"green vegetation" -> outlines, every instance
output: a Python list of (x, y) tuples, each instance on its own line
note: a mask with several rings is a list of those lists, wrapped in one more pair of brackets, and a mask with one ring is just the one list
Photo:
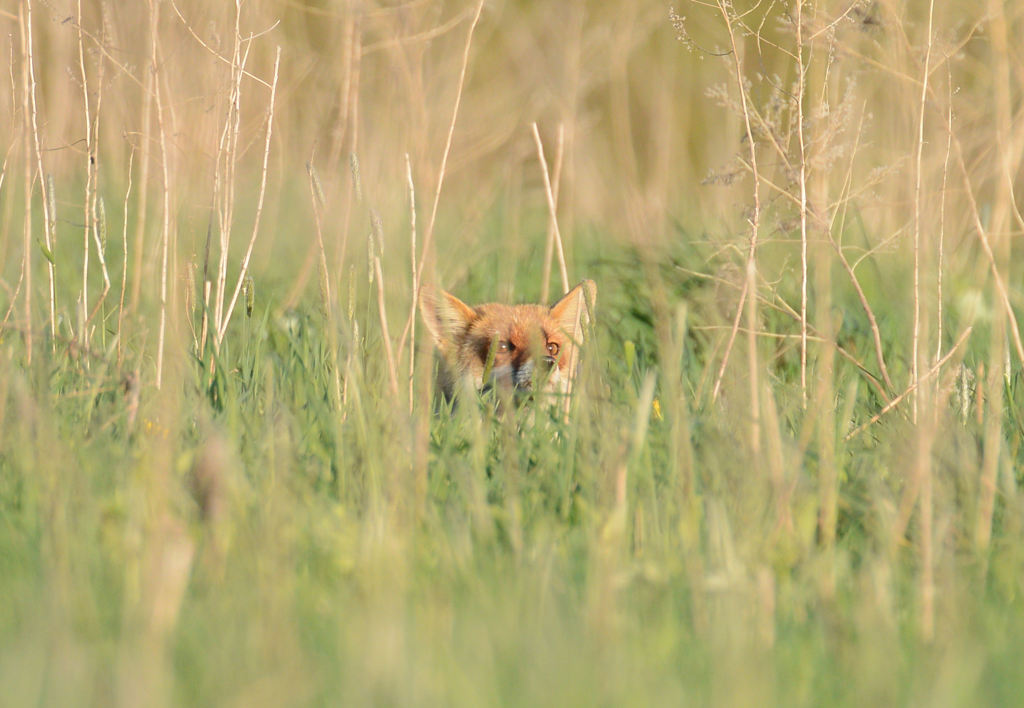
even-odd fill
[[(1024, 10), (1009, 3), (679, 3), (465, 3), (288, 1), (46, 4), (24, 0), (0, 14), (8, 89), (0, 97), (0, 353), (0, 686), (9, 705), (1016, 705), (1024, 693), (1024, 496), (1024, 402), (1019, 178), (1024, 154), (1021, 57), (1010, 41), (1024, 30)], [(567, 279), (598, 282), (597, 314), (568, 416), (535, 401), (500, 416), (487, 399), (463, 398), (453, 412), (434, 410), (430, 345), (414, 310), (415, 283), (435, 282), (470, 302), (556, 300), (563, 286), (557, 253), (564, 247)]]

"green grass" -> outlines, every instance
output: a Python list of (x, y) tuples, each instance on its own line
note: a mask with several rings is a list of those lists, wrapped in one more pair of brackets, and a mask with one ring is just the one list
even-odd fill
[[(165, 392), (148, 391), (132, 424), (111, 352), (71, 361), (62, 348), (24, 368), (17, 337), (4, 338), (0, 441), (3, 677), (13, 702), (105, 704), (144, 689), (175, 703), (621, 705), (726, 704), (1011, 703), (1021, 688), (1020, 509), (1011, 485), (998, 506), (991, 552), (981, 557), (965, 537), (976, 501), (979, 429), (949, 414), (934, 455), (938, 530), (936, 639), (918, 640), (915, 536), (894, 545), (888, 531), (914, 432), (899, 415), (836, 451), (841, 493), (836, 548), (824, 549), (816, 540), (818, 465), (813, 448), (800, 453), (792, 364), (780, 364), (774, 385), (791, 526), (780, 528), (767, 464), (748, 450), (743, 411), (692, 399), (697, 380), (709, 361), (698, 336), (683, 340), (679, 400), (671, 401), (651, 303), (622, 273), (630, 252), (595, 254), (587, 271), (600, 283), (600, 315), (571, 422), (549, 419), (546, 409), (502, 417), (468, 399), (451, 416), (418, 406), (411, 417), (387, 396), (380, 341), (371, 316), (359, 341), (343, 337), (342, 356), (353, 353), (349, 404), (340, 412), (332, 408), (328, 326), (316, 307), (275, 314), (276, 291), (262, 293), (252, 316), (236, 322), (215, 374), (183, 355)], [(875, 405), (864, 382), (839, 379), (837, 405), (859, 420)], [(647, 372), (657, 376), (658, 414), (636, 408)], [(680, 280), (676, 297), (698, 308), (707, 286)], [(1017, 423), (1007, 419), (1007, 453), (1018, 460)], [(615, 503), (616, 475), (626, 474), (626, 504)], [(635, 433), (637, 417), (650, 417), (645, 435)], [(174, 553), (195, 553), (183, 566), (173, 564)], [(171, 613), (167, 627), (152, 618), (153, 612)], [(1020, 481), (1008, 467), (1000, 485)], [(181, 583), (180, 599), (161, 593)], [(1015, 376), (1005, 395), (1020, 395)]]

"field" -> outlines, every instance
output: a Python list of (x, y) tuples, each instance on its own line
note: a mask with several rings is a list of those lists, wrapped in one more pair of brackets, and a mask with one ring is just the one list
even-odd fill
[[(1002, 2), (861, 0), (628, 2), (473, 0), (16, 1), (0, 9), (0, 510), (0, 680), (4, 705), (760, 705), (1018, 705), (1024, 692), (1024, 379), (1021, 181), (1024, 146), (1024, 7)], [(491, 399), (464, 395), (454, 412), (436, 411), (432, 347), (415, 305), (422, 283), (439, 285), (469, 302), (551, 302), (584, 277), (597, 282), (596, 312), (571, 400), (496, 411)]]

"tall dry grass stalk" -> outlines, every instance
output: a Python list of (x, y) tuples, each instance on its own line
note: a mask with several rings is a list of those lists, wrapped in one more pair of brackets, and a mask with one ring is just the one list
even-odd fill
[(992, 200), (989, 228), (977, 230), (991, 266), (996, 286), (1003, 302), (1003, 311), (993, 319), (989, 349), (986, 411), (983, 460), (980, 476), (975, 542), (980, 552), (984, 554), (988, 551), (991, 538), (997, 479), (1002, 457), (1004, 422), (1004, 372), (1009, 355), (1007, 351), (1007, 328), (1014, 341), (1020, 363), (1024, 364), (1024, 348), (1006, 284), (1010, 266), (1010, 240), (1007, 233), (1012, 211), (1015, 207), (1014, 194), (1015, 175), (1019, 173), (1024, 152), (1024, 140), (1015, 140), (1014, 122), (1016, 118), (1010, 90), (1016, 79), (1012, 78), (1009, 56), (1009, 33), (1004, 4), (991, 0), (987, 4), (990, 36), (995, 60), (993, 70), (995, 109), (994, 127), (999, 149), (996, 193)]
[(279, 72), (281, 49), (278, 45), (276, 52), (267, 114), (262, 166), (260, 173), (260, 183), (252, 232), (244, 254), (235, 286), (217, 333), (217, 345), (218, 349), (226, 333), (227, 327), (243, 285), (248, 274), (249, 264), (258, 234), (266, 192), (267, 172), (273, 128), (273, 119)]
[(362, 43), (362, 16), (358, 13), (351, 13), (345, 18), (344, 41), (344, 60), (342, 64), (339, 97), (340, 103), (339, 116), (333, 130), (334, 139), (327, 167), (333, 175), (339, 168), (339, 160), (347, 140), (347, 152), (350, 168), (347, 173), (348, 179), (346, 185), (341, 228), (338, 232), (338, 244), (336, 248), (337, 272), (344, 273), (354, 202), (361, 201), (361, 186), (358, 173), (359, 137), (359, 97), (361, 89)]
[[(557, 198), (556, 193), (552, 186), (552, 180), (544, 152), (543, 145), (536, 122), (533, 122), (531, 127), (537, 150), (538, 160), (541, 168), (549, 214), (549, 229), (553, 235), (552, 238), (558, 258), (559, 270), (561, 278), (563, 294), (569, 292), (570, 282), (567, 269), (563, 242), (558, 224), (557, 209)], [(550, 267), (546, 256), (545, 264), (546, 270), (542, 288), (547, 291), (547, 275)], [(546, 302), (548, 298), (542, 294), (542, 301)]]
[(362, 55), (359, 37), (360, 13), (351, 12), (346, 14), (343, 23), (339, 77), (337, 82), (339, 107), (338, 116), (333, 125), (331, 147), (327, 163), (327, 168), (330, 174), (334, 174), (338, 169), (344, 149), (346, 134), (352, 134), (353, 138), (349, 146), (349, 152), (355, 152), (357, 146), (354, 139), (356, 132), (355, 119), (350, 110), (353, 96), (353, 83), (358, 84), (358, 68)]
[(123, 252), (121, 282), (118, 311), (117, 326), (118, 341), (117, 346), (117, 354), (118, 366), (120, 367), (124, 360), (124, 339), (122, 335), (124, 331), (126, 297), (128, 278), (129, 246), (128, 232), (129, 218), (129, 205), (132, 194), (134, 158), (136, 150), (133, 145), (130, 152), (127, 169), (127, 184), (123, 203), (122, 222), (122, 248)]
[[(6, 283), (2, 283), (9, 299), (9, 304), (0, 321), (0, 334), (4, 331), (11, 316), (17, 305), (20, 292), (21, 276), (16, 287), (12, 290)], [(17, 144), (19, 135), (12, 129), (11, 141), (5, 153), (3, 161), (0, 165), (0, 194), (3, 194), (3, 189), (6, 179), (11, 155)], [(10, 85), (12, 97), (18, 95), (15, 73), (15, 50), (12, 43), (10, 54)], [(0, 249), (7, 251), (10, 246), (5, 230), (0, 237)], [(6, 200), (7, 208), (5, 216), (9, 218), (14, 208), (13, 200)], [(15, 111), (12, 105), (12, 119)], [(19, 268), (19, 274), (23, 272)]]
[[(550, 299), (550, 279), (556, 242), (557, 210), (561, 185), (561, 179), (563, 160), (565, 152), (565, 132), (563, 123), (559, 123), (558, 136), (554, 168), (554, 172), (550, 180), (551, 186), (551, 197), (549, 205), (550, 216), (544, 254), (541, 287), (541, 303), (548, 303)], [(548, 181), (542, 145), (534, 123), (534, 132), (538, 147), (538, 152), (545, 175), (545, 182)], [(560, 268), (564, 268), (564, 249), (561, 249)], [(563, 287), (568, 288), (568, 281), (567, 276), (563, 282)]]
[(38, 123), (37, 84), (35, 73), (33, 51), (32, 2), (26, 1), (25, 6), (26, 60), (28, 64), (30, 108), (33, 142), (37, 174), (42, 190), (42, 203), (44, 226), (43, 230), (46, 255), (49, 292), (49, 313), (51, 348), (51, 354), (56, 352), (56, 282), (54, 253), (54, 241), (56, 220), (54, 190), (51, 179), (44, 177), (45, 173), (43, 165), (41, 142)]
[(168, 276), (170, 253), (171, 190), (169, 160), (165, 122), (161, 65), (159, 53), (159, 4), (154, 0), (148, 0), (151, 38), (149, 64), (153, 77), (152, 85), (155, 99), (158, 143), (160, 150), (160, 160), (162, 180), (161, 185), (162, 200), (161, 207), (160, 257), (159, 322), (158, 328), (155, 385), (158, 390), (162, 387), (166, 328), (167, 328)]
[(316, 244), (319, 254), (319, 271), (322, 306), (328, 322), (333, 322), (334, 304), (330, 274), (323, 234), (323, 213), (326, 203), (326, 199), (315, 167), (311, 161), (306, 164), (310, 183), (310, 188), (316, 235)]
[(939, 221), (938, 232), (936, 275), (936, 345), (934, 359), (941, 357), (943, 342), (943, 291), (946, 227), (946, 204), (948, 187), (949, 163), (952, 147), (953, 123), (953, 93), (952, 74), (948, 60), (946, 64), (946, 144), (942, 168), (942, 181), (940, 191), (940, 200), (938, 212)]
[[(453, 137), (465, 84), (473, 37), (484, 7), (484, 0), (478, 0), (466, 37), (456, 89), (455, 97), (445, 143), (438, 171), (430, 215), (424, 231), (422, 252), (416, 271), (416, 281), (421, 287), (423, 282), (423, 273), (426, 263), (432, 252), (435, 226), (442, 188), (446, 177), (448, 160), (451, 150)], [(417, 290), (410, 306), (409, 313), (398, 348), (398, 358), (402, 358), (407, 334), (411, 329), (413, 321), (417, 315), (420, 294)]]
[(388, 381), (391, 395), (397, 398), (399, 394), (399, 388), (396, 359), (393, 349), (386, 311), (385, 282), (381, 262), (383, 255), (383, 236), (379, 216), (374, 215), (374, 232), (375, 238), (373, 243), (372, 262), (376, 282), (377, 304), (387, 367)]
[[(319, 256), (319, 276), (321, 304), (328, 328), (328, 339), (330, 359), (332, 366), (331, 380), (333, 397), (332, 403), (336, 411), (342, 407), (346, 398), (342, 389), (338, 338), (337, 333), (337, 321), (335, 317), (335, 307), (327, 256), (323, 234), (323, 213), (326, 206), (326, 199), (318, 173), (311, 159), (306, 165), (309, 180), (316, 235), (316, 240), (313, 245), (317, 248)], [(293, 288), (293, 293), (297, 294), (307, 275), (305, 266)], [(291, 302), (291, 294), (286, 302)]]
[[(29, 61), (29, 46), (31, 41), (28, 34), (26, 14), (29, 0), (23, 5), (19, 5), (19, 24), (22, 52), (21, 58), (22, 88), (22, 116), (24, 179), (24, 230), (22, 265), (18, 286), (25, 288), (24, 305), (24, 320), (23, 334), (26, 351), (26, 364), (31, 364), (33, 352), (32, 317), (32, 273), (31, 269), (32, 213), (32, 179), (30, 131), (28, 123), (28, 117), (31, 111)], [(4, 324), (13, 309), (17, 294), (11, 298), (11, 307), (4, 319)]]
[[(85, 42), (81, 0), (76, 0), (79, 72), (80, 76), (80, 88), (82, 92), (82, 107), (84, 116), (86, 159), (86, 177), (83, 207), (82, 272), (82, 282), (79, 300), (78, 338), (84, 347), (89, 347), (88, 325), (89, 315), (89, 302), (88, 287), (90, 260), (90, 239), (94, 237), (96, 212), (94, 206), (96, 190), (95, 182), (97, 177), (96, 148), (99, 106), (92, 107), (85, 58)], [(97, 120), (92, 119), (95, 112)], [(97, 95), (102, 95), (98, 90)]]
[(217, 210), (219, 251), (214, 283), (212, 304), (214, 341), (215, 350), (220, 342), (219, 333), (222, 328), (230, 242), (234, 216), (236, 182), (235, 177), (241, 121), (241, 105), (242, 81), (246, 72), (245, 67), (252, 44), (243, 40), (240, 27), (241, 19), (241, 0), (235, 0), (233, 18), (232, 49), (230, 64), (228, 106), (221, 131), (214, 185), (214, 200)]
[[(837, 458), (836, 431), (836, 341), (840, 333), (833, 307), (835, 286), (832, 275), (831, 249), (820, 243), (814, 259), (814, 292), (817, 328), (824, 341), (816, 353), (815, 369), (816, 389), (814, 405), (808, 409), (815, 423), (809, 427), (815, 431), (817, 453), (818, 525), (819, 542), (823, 550), (826, 563), (820, 582), (820, 590), (827, 601), (833, 600), (837, 587), (837, 570), (834, 554), (838, 531), (840, 495), (840, 471)], [(811, 198), (813, 203), (826, 205), (829, 201), (829, 182), (826, 174), (820, 169), (811, 182)], [(820, 76), (823, 101), (829, 100), (829, 83), (827, 79), (830, 67), (826, 64), (815, 72)], [(821, 226), (819, 233), (831, 233), (830, 219), (828, 225)]]
[(752, 178), (752, 192), (753, 206), (751, 215), (747, 218), (750, 233), (747, 250), (744, 285), (737, 308), (732, 330), (725, 350), (713, 390), (712, 397), (717, 398), (735, 337), (738, 332), (741, 316), (745, 314), (747, 323), (748, 364), (750, 402), (749, 440), (752, 452), (756, 455), (760, 450), (760, 389), (757, 350), (757, 250), (760, 226), (761, 210), (760, 192), (761, 180), (757, 159), (757, 150), (744, 75), (743, 54), (739, 49), (732, 5), (724, 0), (718, 0), (716, 5), (725, 27), (731, 48), (732, 65), (740, 99), (741, 115), (749, 149), (749, 167)]
[[(406, 177), (409, 199), (410, 239), (410, 268), (412, 300), (416, 302), (419, 285), (417, 277), (417, 237), (415, 188), (410, 157), (407, 151), (405, 156)], [(415, 358), (416, 346), (411, 346), (409, 352), (408, 383), (409, 413), (413, 413), (414, 403), (414, 390)], [(414, 316), (410, 324), (409, 335), (410, 341), (415, 342), (416, 334), (416, 317)]]
[[(133, 145), (141, 152), (138, 194), (138, 200), (133, 229), (134, 237), (133, 242), (132, 281), (128, 307), (131, 313), (138, 314), (144, 277), (144, 260), (146, 227), (147, 223), (151, 157), (153, 140), (151, 135), (153, 98), (156, 92), (156, 67), (151, 60), (152, 52), (150, 52), (150, 60), (143, 72), (142, 95), (139, 118), (139, 130)], [(147, 46), (153, 46), (157, 40), (156, 35), (159, 26), (152, 4), (148, 3)]]
[[(917, 436), (914, 467), (908, 489), (921, 489), (918, 505), (920, 512), (920, 566), (919, 583), (921, 636), (928, 642), (934, 638), (935, 625), (934, 606), (933, 500), (932, 469), (932, 450), (939, 414), (932, 403), (939, 394), (937, 377), (933, 387), (919, 386), (919, 367), (926, 364), (926, 323), (922, 322), (922, 269), (923, 155), (925, 147), (925, 121), (928, 108), (929, 83), (933, 42), (934, 0), (929, 3), (925, 54), (921, 82), (917, 142), (914, 172), (913, 315), (912, 367), (911, 376), (915, 389), (912, 407), (912, 420), (917, 426)], [(932, 412), (923, 423), (920, 417), (926, 406)], [(938, 248), (941, 249), (941, 229)], [(936, 279), (941, 283), (941, 275)]]
[[(919, 373), (921, 342), (921, 293), (922, 207), (922, 191), (923, 171), (922, 166), (925, 138), (925, 119), (928, 107), (929, 80), (931, 71), (931, 61), (934, 9), (934, 0), (929, 3), (924, 65), (922, 73), (914, 177), (913, 252), (913, 315), (911, 357), (911, 380), (916, 385)], [(917, 386), (912, 405), (912, 420), (916, 423), (918, 418), (922, 389)]]
[(805, 137), (804, 117), (805, 109), (806, 73), (803, 30), (804, 22), (803, 12), (804, 0), (797, 0), (795, 15), (795, 48), (797, 67), (797, 88), (796, 105), (799, 177), (799, 190), (800, 202), (799, 207), (800, 229), (801, 296), (800, 311), (801, 321), (800, 364), (800, 379), (802, 403), (806, 409), (807, 403), (807, 320), (808, 298), (808, 240), (807, 149)]
[[(105, 54), (100, 52), (96, 63), (95, 102), (92, 125), (86, 129), (92, 133), (91, 144), (92, 159), (90, 165), (93, 172), (91, 183), (91, 195), (88, 194), (90, 181), (88, 179), (86, 199), (90, 215), (89, 224), (103, 283), (102, 291), (86, 317), (86, 342), (89, 338), (88, 329), (96, 315), (101, 312), (112, 287), (106, 258), (107, 238), (107, 218), (104, 200), (100, 192), (99, 176), (100, 134), (102, 103), (106, 86), (106, 67)], [(105, 47), (109, 42), (105, 15), (107, 8), (106, 3), (100, 3), (100, 10), (102, 30), (98, 38), (92, 37), (93, 42), (100, 48)], [(106, 329), (103, 324), (104, 316), (99, 324), (102, 338), (105, 343)], [(82, 64), (83, 88), (85, 85), (85, 68)], [(81, 27), (81, 11), (79, 24)]]

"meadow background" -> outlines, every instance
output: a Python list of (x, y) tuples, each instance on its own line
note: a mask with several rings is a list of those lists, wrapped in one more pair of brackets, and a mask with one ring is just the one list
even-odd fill
[[(19, 1), (0, 7), (0, 417), (0, 682), (5, 705), (711, 705), (1015, 704), (1024, 693), (1024, 525), (1022, 419), (1021, 165), (1024, 8), (1013, 3), (860, 1), (486, 2), (294, 0)], [(596, 319), (568, 417), (544, 407), (503, 416), (469, 399), (451, 416), (433, 414), (431, 346), (414, 314), (418, 283), (437, 283), (468, 301), (550, 301), (584, 277), (598, 282)]]

